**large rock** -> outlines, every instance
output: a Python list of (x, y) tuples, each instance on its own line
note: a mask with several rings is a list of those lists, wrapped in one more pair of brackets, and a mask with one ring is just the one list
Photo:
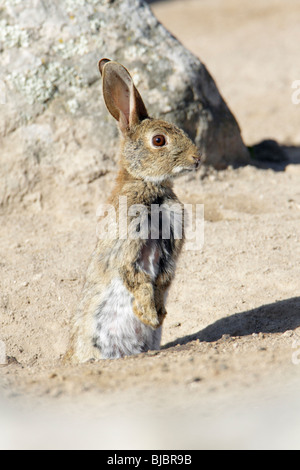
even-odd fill
[(219, 93), (214, 82), (203, 64), (180, 44), (154, 17), (148, 5), (141, 0), (0, 0), (0, 141), (1, 145), (0, 164), (0, 203), (2, 207), (8, 204), (12, 199), (21, 198), (42, 179), (53, 176), (64, 182), (89, 182), (112, 170), (116, 161), (117, 129), (103, 104), (97, 61), (104, 56), (121, 62), (130, 70), (152, 116), (161, 116), (185, 129), (206, 156), (207, 162), (218, 168), (237, 163), (248, 162), (248, 153), (242, 141), (237, 123)]

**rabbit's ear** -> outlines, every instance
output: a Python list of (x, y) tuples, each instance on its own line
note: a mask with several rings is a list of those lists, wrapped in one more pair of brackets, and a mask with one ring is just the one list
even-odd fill
[(103, 94), (106, 105), (109, 111), (112, 115), (119, 123), (120, 128), (124, 133), (132, 127), (148, 117), (148, 114), (142, 99), (138, 91), (134, 85), (133, 81), (127, 69), (120, 64), (103, 58), (99, 63), (99, 69), (103, 79)]

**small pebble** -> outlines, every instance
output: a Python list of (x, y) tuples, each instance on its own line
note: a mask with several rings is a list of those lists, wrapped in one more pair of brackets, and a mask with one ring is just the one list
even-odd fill
[(218, 341), (218, 343), (223, 343), (228, 342), (232, 340), (231, 336), (228, 334), (223, 334), (221, 338)]
[(147, 353), (148, 356), (155, 356), (160, 354), (160, 351), (156, 350), (149, 350)]
[(291, 337), (295, 334), (294, 333), (292, 330), (288, 330), (281, 335), (284, 337)]

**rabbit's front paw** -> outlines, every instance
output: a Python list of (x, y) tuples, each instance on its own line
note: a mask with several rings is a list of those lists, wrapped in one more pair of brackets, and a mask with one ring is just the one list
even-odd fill
[(162, 325), (165, 318), (167, 314), (167, 312), (164, 306), (162, 306), (158, 311), (157, 315), (158, 315), (159, 324), (160, 326)]
[(157, 329), (161, 324), (161, 323), (158, 317), (157, 312), (155, 308), (147, 307), (141, 305), (137, 302), (135, 301), (133, 305), (133, 311), (135, 315), (139, 318), (141, 322), (148, 326), (149, 326), (154, 329)]

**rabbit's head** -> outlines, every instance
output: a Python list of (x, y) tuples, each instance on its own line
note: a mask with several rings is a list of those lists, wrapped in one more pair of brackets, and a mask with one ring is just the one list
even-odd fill
[(133, 177), (156, 183), (178, 176), (188, 171), (193, 171), (199, 167), (201, 159), (198, 150), (186, 134), (174, 125), (162, 120), (150, 118), (142, 99), (128, 71), (121, 64), (103, 58), (99, 63), (99, 67), (103, 80), (103, 94), (106, 105), (109, 111), (118, 122), (122, 137), (121, 164)]

